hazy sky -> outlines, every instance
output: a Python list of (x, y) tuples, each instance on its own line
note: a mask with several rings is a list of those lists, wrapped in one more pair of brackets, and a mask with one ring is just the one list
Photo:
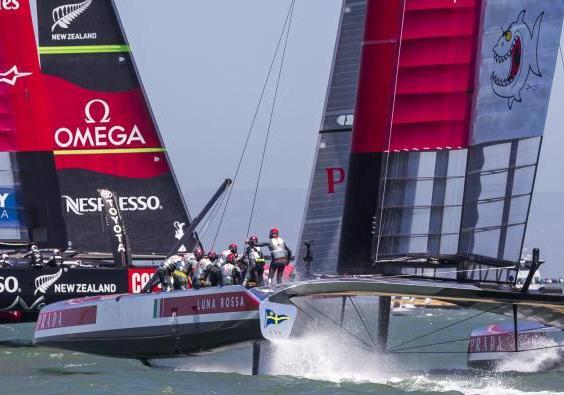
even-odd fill
[[(215, 189), (223, 179), (233, 174), (285, 16), (291, 0), (160, 0), (115, 0), (152, 106), (167, 147), (175, 161), (174, 168), (192, 213), (196, 213), (204, 203), (203, 195), (194, 191)], [(294, 16), (261, 186), (265, 188), (295, 188), (300, 197), (299, 204), (291, 208), (295, 228), (300, 227), (325, 95), (339, 15), (341, 0), (297, 0)], [(558, 62), (535, 192), (564, 192), (562, 150), (564, 146), (564, 81), (563, 64)], [(237, 188), (254, 189), (266, 129), (267, 117), (273, 95), (271, 86), (251, 144), (233, 199), (238, 199)], [(276, 223), (276, 212), (259, 211), (257, 223)], [(558, 262), (550, 262), (550, 272), (564, 272), (561, 255)], [(558, 221), (564, 224), (564, 218), (535, 218), (536, 221)], [(554, 239), (564, 241), (564, 233)]]

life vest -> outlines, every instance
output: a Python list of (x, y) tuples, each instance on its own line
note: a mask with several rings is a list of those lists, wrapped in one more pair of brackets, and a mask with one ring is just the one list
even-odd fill
[(237, 270), (235, 265), (228, 263), (227, 263), (221, 266), (221, 272), (223, 285), (233, 285), (234, 283), (233, 274), (234, 270)]
[(279, 238), (271, 238), (270, 241), (269, 245), (271, 252), (272, 258), (276, 260), (288, 259), (288, 255), (284, 240), (278, 237)]

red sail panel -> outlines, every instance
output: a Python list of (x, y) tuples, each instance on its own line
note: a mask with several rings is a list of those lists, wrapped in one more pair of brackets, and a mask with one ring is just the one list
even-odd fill
[(14, 0), (3, 1), (0, 10), (0, 152), (50, 150), (49, 139), (44, 134), (38, 133), (45, 125), (45, 108), (43, 102), (43, 92), (36, 45), (29, 5), (28, 1)]
[(404, 150), (424, 150), (465, 147), (468, 143), (475, 69), (475, 57), (478, 40), (480, 9), (480, 0), (451, 1), (443, 0), (426, 1), (418, 0), (369, 1), (359, 85), (352, 149), (352, 153), (369, 153)]

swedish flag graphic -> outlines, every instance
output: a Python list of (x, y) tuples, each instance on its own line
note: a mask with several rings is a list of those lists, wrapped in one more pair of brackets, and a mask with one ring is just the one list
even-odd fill
[(273, 310), (267, 309), (266, 310), (266, 322), (265, 327), (266, 327), (272, 324), (273, 325), (278, 325), (283, 322), (290, 319), (290, 317), (286, 315), (278, 314), (276, 314)]

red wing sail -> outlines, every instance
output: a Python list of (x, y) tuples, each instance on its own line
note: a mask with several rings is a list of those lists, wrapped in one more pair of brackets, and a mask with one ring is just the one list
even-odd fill
[(49, 94), (50, 127), (45, 132), (49, 139), (53, 151), (61, 193), (63, 214), (69, 239), (76, 248), (87, 250), (110, 251), (109, 238), (99, 236), (104, 230), (102, 212), (103, 202), (97, 193), (98, 189), (108, 189), (116, 193), (118, 205), (128, 232), (132, 253), (167, 253), (189, 222), (189, 218), (136, 70), (132, 55), (111, 0), (90, 0), (70, 2), (63, 0), (43, 0), (38, 3), (38, 21), (41, 61), (45, 87)]
[(39, 65), (37, 49), (28, 0), (10, 0), (1, 2), (0, 14), (0, 170), (2, 174), (0, 188), (0, 239), (15, 239), (26, 240), (31, 239), (42, 242), (42, 246), (53, 246), (64, 247), (66, 243), (65, 230), (60, 212), (60, 197), (51, 147), (51, 140), (45, 132), (48, 124), (48, 113)]

